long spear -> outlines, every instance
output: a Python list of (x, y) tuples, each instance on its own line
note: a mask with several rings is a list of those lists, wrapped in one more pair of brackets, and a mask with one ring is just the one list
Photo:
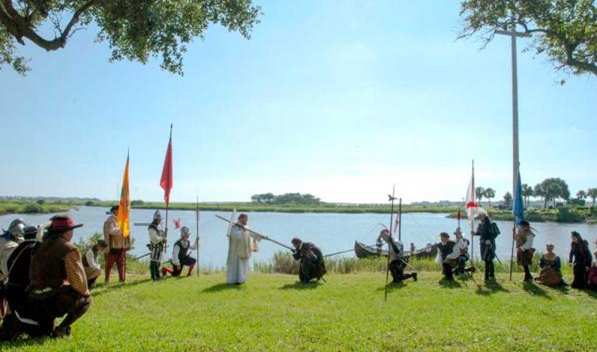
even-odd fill
[(389, 269), (392, 246), (392, 241), (393, 241), (392, 237), (393, 221), (394, 210), (395, 192), (395, 185), (393, 185), (393, 188), (392, 195), (388, 195), (389, 199), (390, 202), (391, 200), (391, 210), (390, 215), (391, 213), (390, 224), (389, 240), (388, 247), (388, 255), (386, 271), (386, 276), (385, 289), (384, 300), (387, 301), (388, 287), (389, 273)]
[(269, 241), (279, 245), (289, 250), (294, 251), (295, 249), (290, 247), (267, 236), (246, 227), (237, 222), (233, 222), (216, 214), (215, 216), (221, 220), (222, 220), (230, 224), (235, 225), (241, 227), (250, 232), (254, 235), (261, 238)]
[(199, 239), (199, 198), (197, 195), (196, 208), (196, 237), (197, 235), (196, 243), (196, 250), (197, 262), (196, 275), (199, 276), (200, 267), (199, 266)]
[[(352, 249), (341, 251), (325, 255), (323, 256), (325, 257), (329, 257), (337, 255), (346, 253), (351, 252), (355, 250), (353, 247)], [(378, 245), (368, 245), (363, 248), (373, 248), (377, 246)]]

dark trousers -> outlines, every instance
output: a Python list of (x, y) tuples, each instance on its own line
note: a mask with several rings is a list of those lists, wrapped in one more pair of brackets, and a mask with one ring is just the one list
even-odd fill
[(528, 265), (524, 265), (526, 266), (523, 266), (525, 274), (524, 280), (527, 281), (532, 280), (532, 276), (530, 272), (530, 269)]
[(444, 262), (442, 265), (442, 272), (445, 278), (448, 279), (452, 279), (453, 277), (453, 269), (451, 264), (447, 263)]
[(571, 287), (577, 289), (586, 289), (588, 286), (588, 273), (587, 273), (585, 265), (581, 263), (574, 263), (573, 268), (574, 279), (572, 283), (571, 282)]
[(190, 276), (196, 264), (196, 259), (191, 257), (184, 257), (180, 262), (180, 264), (178, 268), (174, 265), (173, 266), (172, 276), (177, 277), (181, 275), (183, 270), (184, 266), (188, 266), (189, 268), (188, 275)]
[(106, 257), (105, 279), (106, 283), (110, 281), (110, 275), (113, 265), (116, 264), (118, 272), (120, 282), (125, 282), (126, 276), (125, 270), (126, 260), (126, 249), (110, 249), (110, 250)]
[(494, 264), (493, 260), (486, 260), (485, 263), (485, 279), (488, 280), (492, 278), (495, 278), (495, 273)]
[(410, 274), (405, 274), (404, 271), (405, 265), (402, 260), (392, 260), (394, 261), (390, 262), (389, 269), (393, 279), (393, 283), (397, 283), (412, 277), (414, 275)]
[(154, 261), (150, 261), (150, 269), (151, 279), (155, 281), (156, 281), (160, 279), (160, 267), (161, 263)]
[(38, 298), (32, 297), (29, 301), (34, 308), (35, 313), (33, 319), (39, 323), (39, 332), (43, 335), (51, 335), (55, 328), (55, 319), (67, 315), (58, 327), (61, 328), (69, 328), (73, 323), (87, 312), (91, 304), (91, 298), (88, 296), (84, 296), (69, 286), (63, 286), (56, 295), (46, 298)]

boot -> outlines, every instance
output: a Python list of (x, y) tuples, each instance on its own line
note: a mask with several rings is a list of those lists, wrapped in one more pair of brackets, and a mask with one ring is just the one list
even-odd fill
[(412, 277), (414, 282), (416, 282), (418, 279), (418, 275), (415, 271), (413, 274), (412, 272)]
[(60, 326), (53, 330), (52, 337), (55, 338), (65, 338), (70, 337), (71, 330), (70, 326), (66, 327), (65, 327)]

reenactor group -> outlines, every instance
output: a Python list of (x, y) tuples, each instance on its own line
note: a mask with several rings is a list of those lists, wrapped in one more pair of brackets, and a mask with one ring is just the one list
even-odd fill
[[(118, 206), (111, 208), (104, 226), (104, 238), (97, 241), (82, 255), (72, 241), (74, 230), (82, 226), (66, 215), (53, 216), (47, 224), (29, 227), (22, 219), (15, 219), (0, 237), (0, 319), (2, 323), (0, 330), (0, 341), (12, 341), (23, 333), (33, 337), (65, 337), (70, 335), (71, 325), (87, 311), (91, 304), (91, 290), (102, 273), (98, 258), (104, 256), (105, 263), (104, 280), (109, 283), (112, 269), (115, 264), (121, 284), (126, 281), (126, 253), (130, 246), (130, 240), (120, 231), (116, 217)], [(189, 227), (181, 227), (180, 238), (173, 244), (171, 267), (163, 265), (168, 231), (163, 229), (161, 213), (156, 211), (148, 228), (151, 279), (155, 281), (166, 275), (181, 276), (184, 268), (188, 266), (187, 277), (192, 274), (197, 260), (190, 255), (199, 245), (198, 238), (191, 244)], [(258, 250), (257, 242), (264, 238), (248, 228), (248, 214), (241, 214), (228, 230), (227, 283), (236, 285), (246, 283), (251, 253)], [(446, 232), (440, 234), (441, 241), (438, 245), (438, 258), (445, 280), (453, 280), (453, 276), (474, 273), (474, 266), (466, 267), (469, 260), (469, 241), (463, 237), (461, 230), (456, 228), (453, 241)], [(583, 289), (597, 286), (597, 266), (592, 266), (592, 257), (587, 242), (576, 232), (572, 232), (570, 258), (574, 274), (573, 288)], [(324, 257), (320, 249), (312, 243), (294, 237), (291, 242), (294, 260), (299, 261), (299, 280), (305, 284), (313, 280), (322, 280), (326, 272)], [(473, 236), (479, 237), (485, 281), (495, 280), (494, 260), (496, 256), (496, 239), (501, 232), (484, 210), (478, 213), (480, 222)], [(417, 271), (404, 272), (409, 265), (401, 243), (386, 228), (379, 234), (378, 243), (387, 243), (389, 250), (389, 271), (395, 284), (410, 279), (418, 281)], [(528, 221), (521, 221), (516, 236), (517, 262), (525, 271), (524, 281), (532, 281), (530, 267), (533, 262), (535, 234)], [(535, 280), (549, 286), (566, 284), (562, 279), (560, 257), (556, 255), (552, 244), (548, 244), (539, 262), (540, 272)], [(56, 319), (63, 318), (60, 324), (56, 326)]]

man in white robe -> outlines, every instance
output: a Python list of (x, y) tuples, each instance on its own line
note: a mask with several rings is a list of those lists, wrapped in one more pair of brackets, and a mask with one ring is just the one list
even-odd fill
[(228, 234), (229, 240), (229, 247), (227, 261), (227, 284), (241, 284), (246, 282), (249, 270), (249, 265), (251, 254), (251, 236), (247, 228), (248, 218), (248, 214), (241, 214), (238, 218), (238, 224), (232, 225)]

